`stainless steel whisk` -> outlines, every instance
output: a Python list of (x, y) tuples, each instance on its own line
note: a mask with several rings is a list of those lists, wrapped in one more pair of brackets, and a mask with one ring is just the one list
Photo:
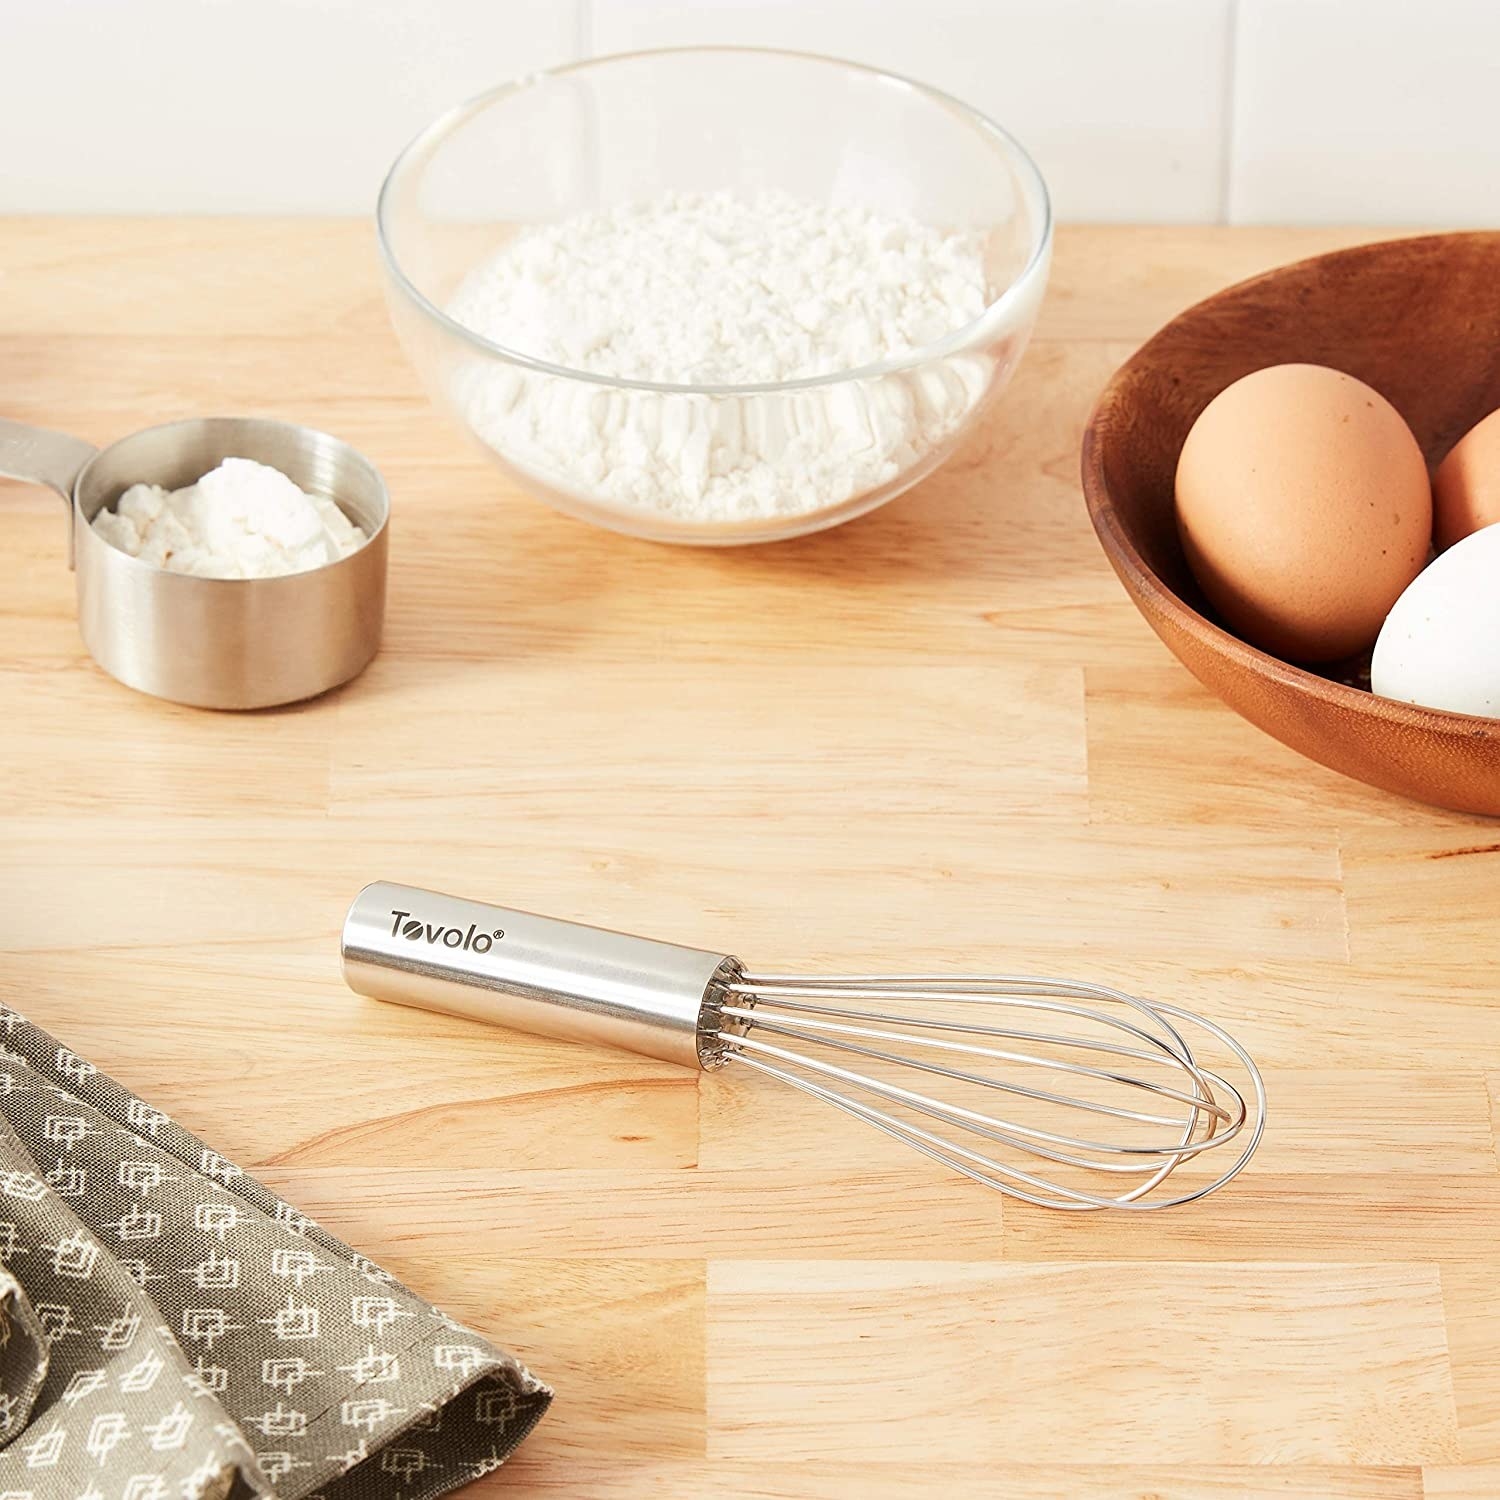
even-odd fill
[[(1259, 1143), (1266, 1117), (1264, 1083), (1249, 1053), (1219, 1026), (1181, 1007), (1145, 1001), (1105, 986), (1020, 976), (756, 976), (731, 957), (381, 882), (361, 891), (344, 922), (342, 953), (346, 981), (362, 994), (560, 1038), (601, 1043), (710, 1071), (732, 1064), (756, 1070), (856, 1117), (930, 1158), (1006, 1195), (1051, 1208), (1149, 1210), (1190, 1202), (1223, 1186), (1245, 1166)], [(1196, 1059), (1184, 1030), (1210, 1037), (1245, 1076), (1240, 1087)], [(1216, 1152), (1214, 1175), (1163, 1188), (1176, 1169)], [(1104, 1139), (1083, 1121), (1105, 1123)]]

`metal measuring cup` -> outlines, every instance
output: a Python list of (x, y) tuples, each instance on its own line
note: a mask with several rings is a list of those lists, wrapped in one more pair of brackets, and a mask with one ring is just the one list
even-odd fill
[[(389, 496), (378, 470), (351, 446), (320, 431), (268, 419), (210, 418), (181, 421), (141, 430), (100, 450), (73, 436), (0, 419), (0, 475), (49, 485), (70, 505), (69, 562), (75, 572), (80, 630), (92, 658), (116, 679), (148, 694), (195, 706), (222, 709), (260, 709), (305, 699), (352, 679), (378, 650), (384, 614)], [(312, 570), (272, 578), (214, 579), (170, 572), (114, 548), (92, 529), (93, 518), (133, 484), (147, 482), (174, 489), (194, 483), (228, 456), (252, 459), (276, 468), (306, 491), (331, 498), (369, 539), (353, 554)]]

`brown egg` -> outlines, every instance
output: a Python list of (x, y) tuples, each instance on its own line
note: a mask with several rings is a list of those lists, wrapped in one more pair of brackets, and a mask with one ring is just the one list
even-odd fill
[(1434, 542), (1439, 552), (1488, 525), (1500, 523), (1500, 409), (1481, 421), (1457, 442), (1438, 468), (1433, 480)]
[(1431, 493), (1423, 456), (1403, 418), (1378, 392), (1349, 375), (1319, 365), (1289, 364), (1260, 369), (1229, 386), (1205, 408), (1190, 431), (1179, 458), (1175, 486), (1179, 530), (1187, 559), (1206, 596), (1230, 628), (1252, 644), (1288, 661), (1312, 663), (1339, 661), (1371, 646), (1390, 608), (1427, 561), (1432, 523)]

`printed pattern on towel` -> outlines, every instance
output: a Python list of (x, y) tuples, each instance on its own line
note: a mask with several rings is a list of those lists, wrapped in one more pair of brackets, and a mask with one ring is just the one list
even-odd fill
[[(13, 1433), (0, 1455), (0, 1496), (14, 1500), (430, 1500), (499, 1466), (544, 1411), (551, 1394), (515, 1361), (430, 1306), (219, 1155), (12, 1011), (0, 1009), (0, 1263), (16, 1284), (1, 1305), (18, 1342), (0, 1341), (0, 1431)], [(45, 1356), (25, 1358), (24, 1328), (39, 1329)]]

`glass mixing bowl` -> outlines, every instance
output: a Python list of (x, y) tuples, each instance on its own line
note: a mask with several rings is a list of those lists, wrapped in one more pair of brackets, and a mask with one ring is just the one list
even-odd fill
[[(393, 322), (429, 393), (519, 483), (567, 515), (660, 541), (717, 544), (760, 542), (816, 531), (865, 513), (915, 484), (943, 462), (1013, 373), (1035, 323), (1050, 263), (1051, 220), (1045, 182), (1020, 145), (986, 117), (938, 91), (892, 75), (825, 57), (754, 49), (686, 48), (603, 57), (506, 84), (439, 117), (400, 154), (381, 189), (377, 217)], [(450, 311), (468, 276), (527, 228), (673, 193), (722, 191), (752, 198), (768, 191), (981, 236), (989, 299), (981, 315), (926, 348), (836, 374), (767, 384), (703, 385), (627, 380), (556, 365), (480, 336)], [(777, 481), (725, 518), (701, 494), (738, 465), (767, 465)], [(629, 499), (601, 437), (631, 434)]]

